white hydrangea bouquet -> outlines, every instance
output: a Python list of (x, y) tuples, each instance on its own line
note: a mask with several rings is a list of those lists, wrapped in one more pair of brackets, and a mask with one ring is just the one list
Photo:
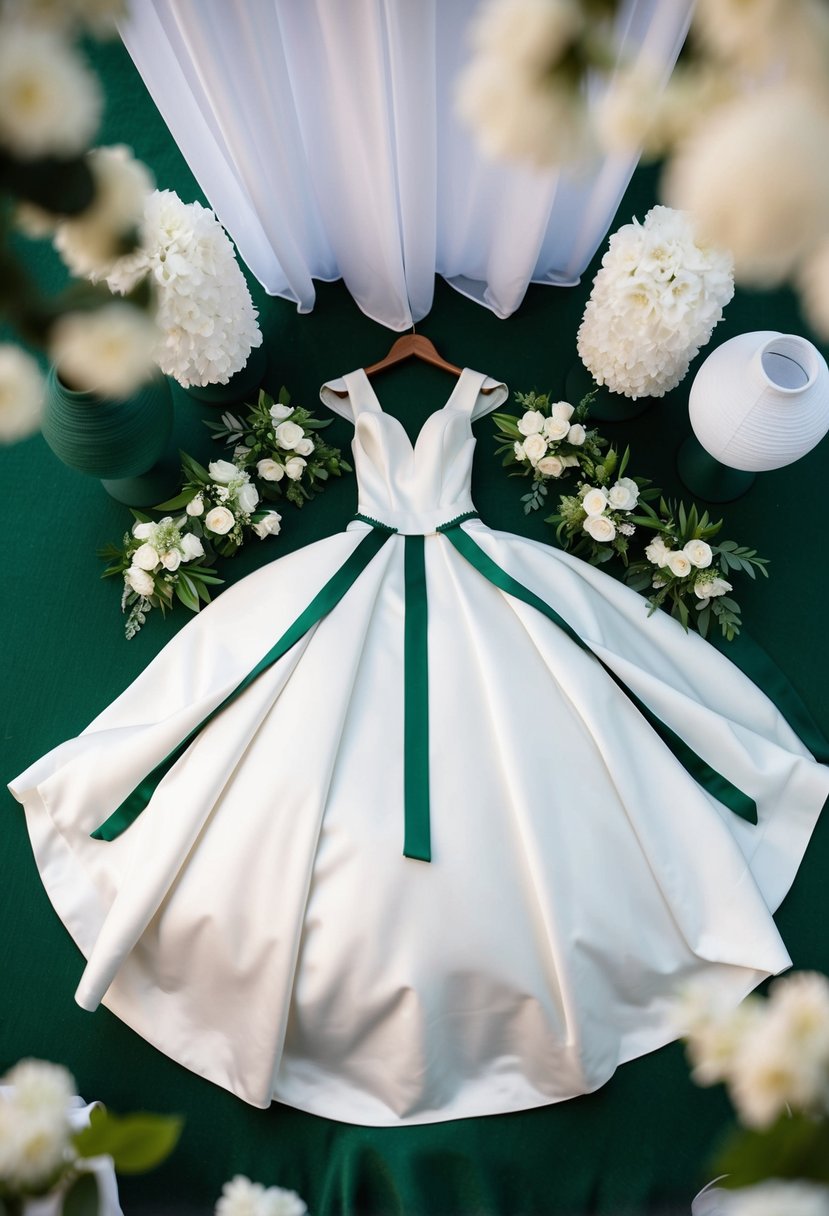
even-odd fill
[(694, 1205), (694, 1212), (721, 1213), (728, 1216), (826, 1216), (829, 1211), (829, 979), (820, 973), (800, 972), (772, 982), (767, 1000), (753, 994), (735, 1008), (720, 1005), (701, 989), (690, 988), (681, 1017), (694, 1082), (706, 1086), (724, 1082), (742, 1127), (733, 1129), (713, 1164), (719, 1189), (701, 1193)]
[(706, 511), (700, 515), (695, 504), (687, 510), (683, 503), (673, 504), (661, 498), (657, 512), (650, 511), (651, 521), (648, 525), (658, 532), (645, 548), (644, 558), (630, 564), (626, 572), (626, 581), (637, 591), (649, 591), (650, 613), (664, 606), (678, 619), (686, 630), (692, 623), (704, 638), (712, 624), (717, 624), (726, 640), (732, 640), (741, 630), (741, 608), (731, 594), (733, 587), (725, 576), (743, 572), (754, 580), (757, 571), (768, 578), (768, 560), (758, 556), (756, 551), (728, 540), (710, 543), (722, 528), (723, 521), (712, 522)]
[(276, 400), (262, 389), (256, 402), (242, 419), (229, 412), (223, 414), (220, 422), (205, 421), (216, 439), (234, 446), (233, 459), (254, 480), (261, 498), (273, 502), (282, 496), (299, 508), (316, 495), (330, 478), (352, 470), (340, 450), (324, 441), (319, 434), (332, 421), (319, 419), (309, 410), (291, 404), (290, 394), (283, 386)]
[(591, 481), (581, 481), (575, 494), (560, 497), (558, 511), (544, 520), (556, 526), (559, 543), (594, 564), (602, 564), (616, 555), (627, 565), (630, 538), (635, 534), (638, 525), (653, 526), (653, 512), (646, 507), (647, 500), (660, 494), (644, 478), (632, 478), (625, 475), (629, 460), (629, 448), (620, 459), (616, 450), (611, 447), (600, 462), (593, 466)]
[(43, 1216), (119, 1210), (116, 1173), (144, 1173), (162, 1162), (174, 1150), (182, 1128), (181, 1118), (144, 1114), (118, 1117), (97, 1104), (87, 1105), (76, 1095), (75, 1081), (64, 1067), (45, 1061), (29, 1059), (18, 1062), (0, 1081), (0, 1210), (9, 1215), (31, 1211)]
[(160, 333), (155, 359), (162, 371), (176, 379), (183, 387), (224, 384), (245, 365), (252, 350), (263, 343), (256, 311), (230, 241), (214, 213), (195, 202), (186, 204), (170, 189), (149, 194), (144, 210), (138, 250), (116, 261), (104, 278), (111, 291), (127, 295), (149, 276), (156, 295), (156, 319)]
[(547, 497), (549, 481), (561, 479), (572, 468), (580, 469), (591, 477), (597, 462), (601, 461), (601, 448), (607, 445), (595, 429), (586, 426), (591, 395), (586, 396), (576, 407), (565, 401), (550, 402), (550, 394), (525, 393), (515, 392), (515, 400), (523, 410), (521, 417), (508, 413), (493, 414), (498, 444), (496, 454), (503, 455), (503, 465), (509, 468), (511, 476), (530, 477), (533, 483), (530, 492), (522, 496), (525, 514), (542, 507)]
[(584, 313), (577, 340), (579, 356), (597, 384), (630, 398), (660, 397), (680, 383), (697, 353), (709, 340), (734, 292), (732, 256), (698, 243), (688, 214), (658, 205), (648, 212), (642, 224), (635, 220), (612, 235)]

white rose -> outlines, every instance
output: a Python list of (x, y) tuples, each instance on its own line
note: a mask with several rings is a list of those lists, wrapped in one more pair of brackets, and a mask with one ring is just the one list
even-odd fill
[(607, 517), (603, 515), (589, 515), (583, 524), (584, 530), (595, 540), (601, 543), (609, 543), (616, 537), (616, 529), (612, 521)]
[(236, 521), (232, 513), (226, 507), (215, 507), (206, 514), (204, 522), (207, 529), (219, 535), (224, 535), (230, 531), (234, 526)]
[(305, 435), (295, 446), (294, 450), (301, 456), (309, 456), (314, 450), (314, 441)]
[(526, 452), (523, 444), (519, 441), (515, 441), (514, 446), (514, 453), (517, 460), (522, 462), (527, 459)]
[(580, 423), (570, 425), (566, 438), (568, 442), (576, 446), (580, 446), (585, 442), (586, 434), (585, 428)]
[(608, 500), (604, 492), (598, 488), (592, 488), (587, 491), (582, 500), (582, 506), (588, 516), (595, 517), (601, 516), (608, 504)]
[(564, 468), (574, 467), (578, 467), (580, 463), (579, 457), (574, 454), (569, 454), (561, 457)]
[(257, 474), (264, 480), (274, 482), (281, 481), (285, 474), (285, 468), (273, 459), (262, 459), (257, 462)]
[(519, 430), (523, 435), (528, 436), (542, 432), (545, 424), (544, 416), (537, 410), (528, 410), (518, 421), (517, 425)]
[(698, 568), (705, 568), (711, 565), (713, 557), (711, 547), (704, 541), (700, 539), (692, 539), (684, 545), (683, 551), (688, 557), (692, 565)]
[(259, 494), (255, 486), (248, 481), (241, 485), (237, 493), (237, 501), (241, 509), (248, 514), (254, 510), (259, 501)]
[(142, 597), (148, 597), (153, 593), (155, 584), (153, 578), (149, 573), (137, 566), (132, 566), (125, 571), (124, 575), (125, 581), (132, 590)]
[(136, 522), (132, 529), (132, 534), (136, 539), (147, 540), (153, 535), (156, 525), (150, 522)]
[(302, 457), (293, 457), (286, 461), (285, 469), (287, 477), (292, 480), (299, 480), (302, 476), (307, 463)]
[(574, 412), (574, 407), (565, 401), (560, 401), (552, 405), (551, 410), (551, 417), (568, 422)]
[(282, 448), (286, 450), (293, 450), (304, 436), (304, 429), (295, 422), (284, 421), (275, 427), (274, 432), (277, 444)]
[(609, 491), (608, 500), (614, 509), (627, 511), (632, 509), (637, 505), (639, 494), (639, 489), (635, 481), (629, 478), (620, 478)]
[(556, 478), (560, 477), (564, 470), (565, 466), (561, 458), (554, 456), (547, 456), (538, 461), (537, 469), (545, 475)]
[(685, 577), (690, 574), (693, 568), (689, 559), (683, 551), (670, 551), (667, 556), (666, 564), (671, 573), (676, 577)]
[(533, 466), (537, 465), (540, 459), (544, 457), (547, 451), (547, 445), (546, 441), (542, 435), (538, 433), (533, 433), (526, 438), (524, 442), (524, 450), (527, 458)]
[(183, 554), (183, 559), (186, 563), (204, 555), (204, 550), (201, 539), (191, 533), (186, 533), (182, 536), (181, 543)]
[(186, 512), (188, 516), (198, 516), (204, 513), (204, 501), (202, 495), (198, 493), (186, 506)]
[(659, 567), (663, 567), (666, 563), (670, 551), (661, 536), (657, 536), (646, 546), (645, 553), (646, 558), (653, 564)]
[(253, 523), (253, 528), (257, 536), (261, 539), (271, 535), (278, 535), (281, 529), (281, 515), (275, 511), (269, 511), (262, 519), (258, 520)]
[(145, 542), (135, 552), (132, 557), (132, 564), (145, 571), (152, 571), (158, 566), (160, 559), (159, 555), (155, 548), (150, 544)]
[(275, 403), (270, 409), (269, 413), (274, 422), (277, 423), (287, 419), (294, 411), (292, 407), (278, 403)]
[(208, 469), (209, 475), (213, 481), (219, 484), (226, 485), (240, 476), (240, 471), (238, 467), (230, 462), (223, 460), (209, 462)]
[(161, 556), (161, 563), (165, 569), (172, 572), (179, 568), (181, 561), (181, 555), (178, 550), (174, 549), (166, 552)]
[(720, 596), (733, 589), (731, 584), (723, 578), (710, 576), (696, 582), (694, 586), (694, 592), (698, 598), (703, 599), (714, 598)]
[(554, 416), (546, 419), (544, 423), (544, 433), (547, 438), (554, 441), (562, 439), (566, 437), (570, 429), (569, 423), (564, 419)]

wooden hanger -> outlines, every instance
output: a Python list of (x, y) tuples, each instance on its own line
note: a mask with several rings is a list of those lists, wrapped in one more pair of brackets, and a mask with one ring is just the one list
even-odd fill
[[(384, 358), (364, 369), (365, 374), (369, 377), (409, 358), (415, 358), (446, 371), (457, 377), (461, 376), (462, 370), (441, 357), (431, 340), (415, 332), (413, 327), (412, 333), (405, 334), (396, 340)], [(337, 396), (346, 397), (347, 391), (334, 389), (333, 391)], [(495, 385), (481, 389), (485, 393), (490, 393)]]

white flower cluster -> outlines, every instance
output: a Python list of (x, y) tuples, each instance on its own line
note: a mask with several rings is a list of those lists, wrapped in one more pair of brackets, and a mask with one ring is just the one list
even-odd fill
[(174, 573), (182, 563), (188, 563), (204, 555), (204, 548), (199, 537), (184, 531), (169, 515), (157, 523), (139, 522), (133, 526), (132, 536), (143, 543), (131, 554), (132, 565), (124, 572), (125, 585), (146, 599), (155, 592), (155, 575), (165, 572)]
[(575, 407), (563, 401), (552, 404), (550, 415), (546, 417), (540, 410), (530, 409), (517, 421), (518, 430), (525, 436), (524, 441), (514, 441), (514, 451), (516, 459), (521, 462), (526, 461), (544, 475), (554, 478), (560, 477), (566, 468), (579, 465), (579, 458), (572, 454), (559, 455), (552, 451), (563, 440), (576, 447), (585, 444), (586, 429), (579, 423), (569, 423)]
[(244, 366), (252, 349), (261, 345), (262, 338), (251, 296), (227, 235), (213, 213), (196, 202), (187, 205), (172, 191), (154, 191), (147, 200), (142, 223), (140, 249), (116, 262), (105, 278), (110, 289), (123, 295), (148, 274), (152, 274), (158, 302), (157, 322), (162, 334), (155, 357), (162, 370), (184, 386), (225, 383)]
[(308, 1210), (306, 1205), (296, 1192), (274, 1186), (266, 1189), (261, 1184), (253, 1182), (243, 1175), (238, 1175), (224, 1185), (222, 1193), (215, 1207), (215, 1216), (305, 1216)]
[(23, 1060), (13, 1067), (0, 1082), (0, 1191), (36, 1191), (49, 1183), (75, 1155), (70, 1152), (71, 1127), (68, 1113), (75, 1086), (72, 1077), (63, 1067), (39, 1060)]
[[(711, 599), (721, 596), (732, 589), (732, 585), (718, 574), (709, 570), (713, 560), (713, 551), (706, 541), (697, 538), (689, 540), (681, 549), (672, 549), (658, 534), (648, 545), (645, 550), (646, 559), (659, 570), (667, 569), (675, 578), (693, 578), (693, 592), (702, 601), (700, 608), (705, 607)], [(657, 588), (664, 586), (666, 579), (655, 573), (652, 585)]]
[(699, 244), (687, 215), (659, 205), (648, 212), (644, 222), (625, 225), (612, 235), (594, 284), (578, 334), (578, 354), (597, 383), (631, 398), (663, 395), (682, 380), (694, 355), (707, 343), (734, 291), (731, 256)]
[(259, 520), (251, 521), (250, 517), (259, 502), (259, 494), (247, 471), (229, 461), (219, 460), (208, 464), (208, 472), (214, 485), (207, 491), (214, 502), (212, 509), (205, 501), (204, 492), (196, 495), (186, 506), (186, 513), (192, 517), (199, 516), (206, 531), (220, 537), (226, 536), (235, 529), (239, 532), (239, 543), (241, 543), (240, 525), (250, 523), (259, 538), (263, 539), (270, 535), (277, 535), (281, 528), (281, 515), (275, 511), (269, 511)]
[(768, 1128), (790, 1106), (793, 1110), (822, 1115), (829, 1113), (829, 979), (817, 973), (801, 972), (773, 983), (768, 1001), (748, 997), (736, 1010), (719, 1008), (691, 990), (683, 1016), (693, 1079), (704, 1086), (724, 1080), (741, 1122), (753, 1128)]
[(34, 433), (39, 427), (45, 392), (45, 383), (35, 360), (19, 348), (11, 344), (0, 344), (0, 443), (10, 443)]
[(608, 489), (584, 485), (580, 487), (581, 504), (585, 515), (583, 530), (595, 541), (601, 544), (609, 544), (615, 540), (617, 532), (629, 537), (635, 530), (635, 526), (621, 517), (634, 509), (639, 501), (639, 487), (633, 479), (622, 476)]
[(301, 479), (307, 464), (306, 458), (314, 451), (314, 442), (299, 424), (289, 420), (294, 411), (290, 406), (276, 403), (270, 409), (276, 443), (277, 447), (285, 453), (282, 461), (269, 458), (262, 459), (257, 462), (257, 473), (264, 481), (279, 482), (285, 477), (296, 482)]

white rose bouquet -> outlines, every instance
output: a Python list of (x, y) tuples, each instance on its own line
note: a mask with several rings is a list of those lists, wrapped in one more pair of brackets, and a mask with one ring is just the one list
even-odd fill
[(548, 491), (548, 482), (565, 476), (570, 468), (575, 468), (592, 477), (606, 441), (600, 438), (597, 431), (586, 426), (591, 395), (586, 396), (576, 407), (565, 401), (550, 402), (550, 394), (515, 393), (515, 400), (524, 412), (519, 416), (507, 413), (493, 414), (498, 444), (496, 454), (503, 455), (503, 466), (510, 468), (510, 476), (531, 477), (533, 483), (530, 492), (522, 496), (525, 514), (544, 505)]
[(734, 292), (732, 256), (697, 243), (689, 216), (667, 207), (657, 206), (648, 211), (643, 224), (635, 220), (612, 235), (591, 292), (578, 333), (578, 355), (597, 383), (633, 399), (645, 396), (660, 397), (680, 383), (697, 353), (709, 340)]
[(660, 607), (668, 608), (686, 630), (693, 623), (702, 636), (706, 637), (712, 623), (718, 623), (723, 636), (730, 641), (739, 633), (741, 625), (741, 608), (730, 594), (733, 588), (725, 575), (741, 572), (754, 579), (758, 571), (768, 578), (768, 559), (758, 557), (756, 550), (741, 546), (732, 541), (709, 542), (722, 529), (723, 521), (711, 522), (707, 511), (700, 515), (695, 504), (688, 509), (682, 504), (669, 503), (662, 497), (658, 512), (650, 511), (651, 521), (648, 525), (658, 533), (645, 548), (644, 558), (630, 564), (626, 572), (626, 581), (637, 591), (652, 590), (650, 597), (651, 613)]
[(620, 459), (615, 448), (610, 448), (600, 463), (594, 464), (591, 482), (581, 481), (574, 495), (562, 496), (557, 512), (544, 520), (556, 526), (559, 543), (594, 564), (602, 564), (617, 555), (625, 565), (628, 560), (629, 541), (636, 531), (637, 525), (651, 526), (652, 513), (646, 505), (647, 500), (660, 494), (644, 479), (625, 476), (629, 460), (629, 448)]
[(205, 421), (214, 437), (234, 446), (234, 462), (253, 479), (263, 500), (274, 501), (283, 496), (298, 508), (316, 495), (331, 476), (339, 476), (352, 470), (338, 448), (326, 443), (319, 434), (332, 420), (320, 420), (305, 408), (291, 405), (290, 395), (283, 386), (276, 401), (262, 389), (259, 394), (257, 403), (249, 409), (244, 418), (228, 413), (223, 414), (220, 423)]

